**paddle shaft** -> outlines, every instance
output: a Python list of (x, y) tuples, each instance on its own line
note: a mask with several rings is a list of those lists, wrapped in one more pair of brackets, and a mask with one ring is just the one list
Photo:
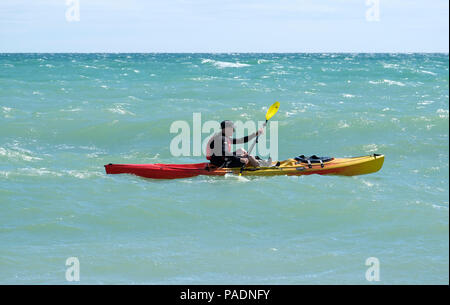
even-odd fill
[[(256, 144), (257, 142), (258, 144), (259, 133), (256, 137), (256, 139), (253, 143), (249, 149), (248, 154), (249, 156), (251, 152)], [(263, 129), (266, 126), (268, 121), (266, 120), (266, 121), (263, 125)]]
[[(248, 157), (256, 144), (257, 142), (258, 144), (259, 133), (256, 137), (256, 138), (251, 147), (250, 146), (248, 153), (247, 151), (247, 155)], [(241, 175), (245, 167), (245, 164), (243, 164), (240, 170), (240, 173)], [(263, 129), (267, 124), (268, 120), (265, 120), (267, 121), (263, 124)]]
[[(264, 129), (267, 124), (268, 120), (276, 114), (279, 108), (280, 104), (279, 102), (276, 102), (270, 106), (266, 114), (266, 120), (264, 124), (263, 123), (263, 127)], [(259, 137), (259, 133), (257, 133), (256, 139), (252, 145), (247, 153), (247, 157), (249, 157), (251, 152), (258, 141)], [(245, 165), (246, 164), (243, 164), (240, 170), (240, 175), (241, 175), (244, 169)]]

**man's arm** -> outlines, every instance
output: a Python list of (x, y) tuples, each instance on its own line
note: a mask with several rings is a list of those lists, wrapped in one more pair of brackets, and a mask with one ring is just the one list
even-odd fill
[(257, 132), (253, 133), (253, 134), (249, 136), (245, 136), (241, 138), (233, 138), (232, 140), (234, 145), (235, 144), (239, 144), (246, 143), (251, 140), (255, 138), (258, 134), (258, 132)]

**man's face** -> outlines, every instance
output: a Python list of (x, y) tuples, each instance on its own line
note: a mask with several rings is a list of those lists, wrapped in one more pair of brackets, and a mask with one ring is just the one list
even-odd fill
[(224, 131), (225, 131), (225, 135), (229, 137), (230, 137), (232, 136), (234, 131), (233, 127), (226, 127)]

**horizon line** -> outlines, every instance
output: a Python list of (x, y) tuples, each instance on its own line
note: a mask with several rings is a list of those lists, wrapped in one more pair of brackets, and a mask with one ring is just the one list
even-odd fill
[(169, 51), (141, 52), (132, 51), (128, 52), (108, 52), (102, 51), (94, 52), (62, 51), (52, 52), (48, 51), (42, 52), (35, 52), (23, 51), (15, 52), (5, 51), (7, 52), (0, 51), (0, 54), (325, 54), (391, 54), (441, 54), (448, 55), (450, 51), (400, 51), (402, 52), (387, 51), (379, 52), (381, 51), (370, 52), (364, 51), (360, 52), (348, 51), (313, 51), (309, 52), (305, 51), (272, 52), (260, 51), (262, 52), (236, 52), (232, 51), (224, 52), (182, 52), (184, 51), (178, 52)]

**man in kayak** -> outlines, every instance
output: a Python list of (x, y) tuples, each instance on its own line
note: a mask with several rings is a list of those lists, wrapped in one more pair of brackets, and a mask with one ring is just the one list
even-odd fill
[(246, 143), (264, 132), (263, 128), (261, 128), (256, 132), (250, 135), (238, 139), (234, 138), (231, 138), (235, 130), (234, 124), (230, 121), (223, 121), (221, 124), (221, 132), (214, 134), (212, 138), (208, 141), (206, 151), (206, 158), (213, 164), (219, 167), (225, 167), (229, 168), (234, 167), (240, 167), (250, 165), (258, 168), (259, 164), (255, 157), (250, 155), (243, 149), (239, 149), (235, 152), (231, 152), (231, 144), (239, 144)]

